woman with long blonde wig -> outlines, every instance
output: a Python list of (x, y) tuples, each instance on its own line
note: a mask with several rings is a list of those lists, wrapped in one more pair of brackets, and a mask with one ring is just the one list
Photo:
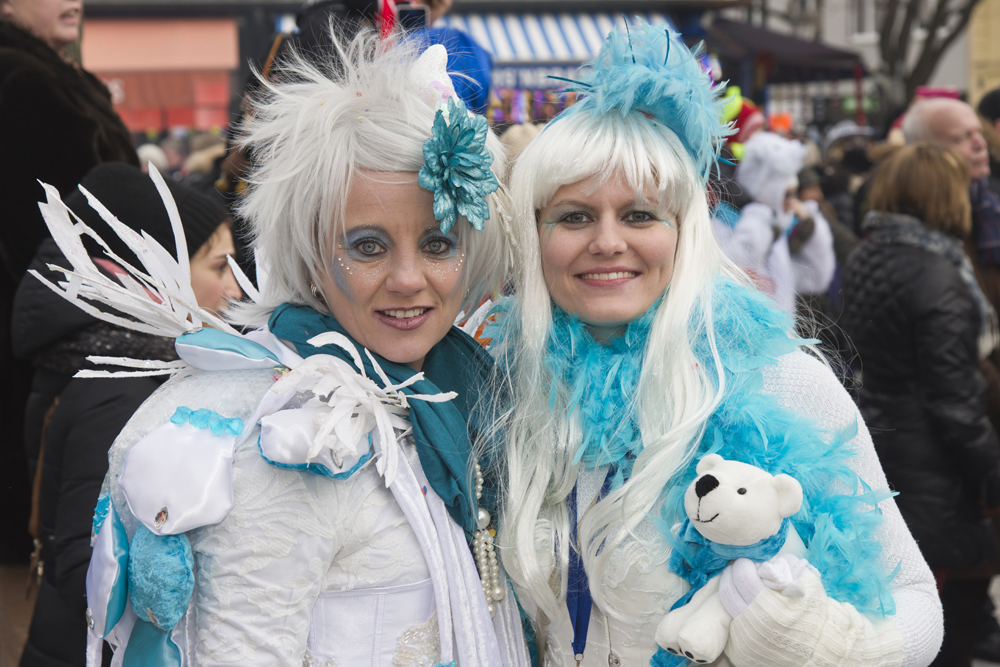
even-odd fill
[[(536, 637), (540, 661), (547, 665), (681, 665), (693, 661), (737, 665), (927, 665), (941, 640), (941, 613), (932, 578), (890, 495), (866, 428), (847, 394), (809, 341), (795, 338), (790, 318), (749, 286), (746, 276), (723, 256), (711, 234), (705, 183), (724, 133), (718, 96), (693, 54), (668, 29), (641, 23), (612, 32), (592, 69), (568, 87), (586, 96), (548, 125), (516, 161), (510, 183), (516, 273), (513, 298), (498, 302), (481, 336), (506, 372), (495, 419), (495, 441), (504, 443), (495, 468), (504, 490), (497, 549)], [(803, 487), (802, 507), (789, 519), (787, 544), (797, 543), (797, 556), (775, 556), (767, 539), (741, 548), (710, 573), (702, 567), (712, 548), (685, 521), (684, 496), (708, 453), (794, 477)], [(724, 652), (705, 650), (700, 639), (665, 628), (664, 617), (707, 579), (723, 570), (718, 596), (732, 620)]]

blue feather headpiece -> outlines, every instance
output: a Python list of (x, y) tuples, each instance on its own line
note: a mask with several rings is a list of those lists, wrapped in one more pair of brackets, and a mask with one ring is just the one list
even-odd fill
[(572, 81), (563, 90), (583, 94), (583, 98), (564, 112), (564, 116), (585, 111), (601, 115), (615, 113), (623, 116), (633, 112), (641, 113), (665, 125), (677, 135), (705, 181), (717, 159), (723, 141), (733, 130), (723, 120), (722, 86), (714, 87), (709, 74), (703, 71), (698, 59), (700, 45), (692, 50), (685, 45), (678, 35), (663, 25), (653, 26), (638, 18), (638, 24), (617, 29), (609, 34), (596, 60), (588, 65), (582, 80)]

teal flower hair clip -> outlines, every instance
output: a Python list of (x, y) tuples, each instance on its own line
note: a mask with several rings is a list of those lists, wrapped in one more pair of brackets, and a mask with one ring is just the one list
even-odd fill
[(486, 117), (468, 114), (464, 103), (455, 97), (449, 97), (446, 109), (438, 109), (435, 116), (431, 137), (422, 145), (425, 162), (418, 173), (418, 182), (421, 187), (434, 193), (433, 215), (440, 223), (441, 233), (449, 233), (460, 215), (465, 216), (475, 229), (481, 231), (490, 213), (485, 197), (498, 190), (499, 184), (490, 167), (494, 159), (492, 153), (485, 147), (489, 130)]

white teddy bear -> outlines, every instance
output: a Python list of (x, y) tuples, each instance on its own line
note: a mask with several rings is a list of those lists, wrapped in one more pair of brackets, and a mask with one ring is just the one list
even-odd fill
[[(757, 560), (770, 560), (779, 546), (775, 541), (786, 519), (798, 512), (804, 496), (799, 481), (785, 474), (772, 475), (757, 467), (741, 462), (726, 460), (715, 453), (701, 458), (696, 468), (698, 476), (685, 493), (684, 507), (691, 526), (707, 541), (724, 547), (712, 550), (717, 554), (746, 555), (738, 547), (746, 547), (749, 554), (759, 544), (766, 544), (769, 552)], [(701, 664), (715, 661), (722, 653), (728, 641), (731, 618), (719, 595), (720, 583), (724, 576), (733, 576), (728, 564), (725, 569), (709, 573), (710, 578), (686, 604), (669, 612), (659, 625), (655, 637), (657, 643), (669, 652)], [(805, 545), (790, 524), (780, 552), (805, 557)], [(807, 561), (800, 561), (801, 566), (809, 567)]]

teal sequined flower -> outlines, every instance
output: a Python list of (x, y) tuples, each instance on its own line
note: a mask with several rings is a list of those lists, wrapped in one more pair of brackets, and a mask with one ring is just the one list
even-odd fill
[(462, 214), (476, 229), (481, 231), (485, 222), (489, 217), (489, 210), (485, 197), (498, 189), (498, 181), (490, 168), (494, 157), (486, 147), (488, 125), (485, 117), (477, 115), (469, 116), (463, 102), (453, 97), (448, 100), (448, 122), (440, 108), (436, 113), (431, 137), (423, 144), (424, 164), (418, 173), (418, 182), (421, 187), (434, 193), (434, 216), (440, 223), (441, 233), (448, 233)]

